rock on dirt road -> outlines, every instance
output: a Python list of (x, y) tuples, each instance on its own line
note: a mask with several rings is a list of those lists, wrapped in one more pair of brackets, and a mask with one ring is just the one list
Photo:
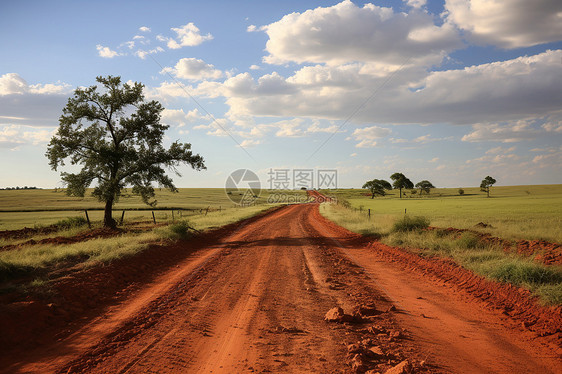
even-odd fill
[(95, 318), (89, 319), (59, 341), (47, 341), (44, 345), (30, 349), (27, 355), (0, 355), (0, 372), (115, 373), (211, 373), (270, 372), (332, 373), (357, 372), (554, 373), (562, 364), (553, 347), (535, 342), (533, 332), (513, 329), (510, 321), (487, 309), (485, 305), (436, 281), (405, 270), (393, 262), (387, 262), (355, 236), (337, 228), (319, 215), (317, 203), (288, 206), (265, 215), (223, 235), (212, 245), (204, 247), (114, 305), (109, 305)]

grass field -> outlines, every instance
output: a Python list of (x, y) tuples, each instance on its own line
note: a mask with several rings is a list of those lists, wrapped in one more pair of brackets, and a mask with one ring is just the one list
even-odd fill
[[(406, 191), (407, 198), (399, 199), (397, 190), (389, 191), (388, 196), (371, 199), (366, 190), (354, 189), (327, 191), (322, 192), (349, 201), (352, 208), (364, 210), (371, 209), (372, 222), (376, 230), (385, 231), (394, 220), (403, 216), (406, 210), (408, 215), (429, 217), (432, 226), (442, 227), (470, 228), (508, 239), (542, 239), (562, 243), (562, 185), (538, 185), (528, 186), (492, 187), (490, 198), (486, 198), (486, 194), (477, 188), (464, 188), (465, 194), (460, 196), (457, 188), (435, 189), (428, 195), (424, 194), (421, 198), (417, 192), (414, 196)], [(492, 228), (474, 228), (478, 222), (489, 224)]]
[[(562, 268), (558, 266), (546, 266), (527, 257), (506, 253), (497, 245), (480, 241), (475, 234), (468, 232), (458, 237), (438, 231), (404, 230), (399, 229), (407, 216), (412, 218), (417, 216), (427, 218), (423, 224), (439, 227), (469, 228), (473, 230), (487, 232), (506, 239), (542, 239), (562, 243), (562, 185), (550, 186), (498, 187), (492, 190), (493, 198), (487, 198), (477, 189), (465, 188), (465, 196), (459, 196), (456, 189), (439, 189), (432, 191), (429, 197), (412, 197), (400, 199), (395, 191), (383, 198), (370, 199), (363, 190), (338, 190), (331, 193), (340, 199), (339, 204), (323, 204), (320, 209), (322, 214), (340, 225), (360, 234), (374, 236), (389, 245), (413, 250), (423, 255), (449, 257), (468, 269), (487, 277), (529, 289), (541, 298), (546, 304), (562, 305)], [(480, 222), (491, 224), (493, 228), (474, 228)], [(366, 211), (370, 208), (373, 215), (369, 221)], [(344, 207), (346, 201), (350, 202), (350, 208)]]
[[(25, 227), (33, 227), (50, 225), (68, 217), (85, 217), (84, 209), (87, 209), (90, 219), (99, 223), (103, 217), (103, 204), (99, 202), (87, 192), (85, 198), (71, 197), (66, 195), (63, 190), (44, 189), (46, 190), (0, 190), (0, 230), (13, 230)], [(158, 222), (172, 219), (171, 209), (181, 209), (192, 210), (192, 212), (183, 211), (182, 215), (198, 215), (200, 209), (205, 209), (209, 207), (214, 210), (240, 209), (228, 197), (223, 188), (184, 188), (175, 194), (165, 189), (156, 191), (157, 204), (155, 208), (155, 215)], [(142, 202), (141, 198), (131, 194), (126, 191), (114, 208), (114, 218), (119, 220), (122, 210), (136, 209), (137, 211), (126, 212), (125, 221), (152, 220), (151, 208)], [(268, 205), (269, 192), (264, 190), (256, 201), (256, 205)], [(289, 194), (302, 197), (306, 195), (304, 191), (290, 191)], [(278, 202), (284, 203), (284, 199)]]

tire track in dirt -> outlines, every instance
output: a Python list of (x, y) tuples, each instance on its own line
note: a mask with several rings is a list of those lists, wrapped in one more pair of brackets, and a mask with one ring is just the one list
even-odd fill
[[(304, 204), (285, 207), (240, 225), (237, 230), (220, 232), (211, 246), (185, 259), (123, 302), (111, 308), (74, 335), (48, 348), (44, 357), (33, 356), (9, 368), (11, 372), (107, 373), (248, 372), (346, 372), (372, 369), (382, 373), (407, 358), (417, 372), (553, 372), (559, 362), (552, 356), (552, 351), (533, 342), (529, 331), (522, 333), (468, 294), (455, 291), (418, 270), (413, 270), (386, 251), (369, 246), (366, 240), (320, 217), (317, 204)], [(355, 310), (354, 323), (326, 323), (324, 314), (336, 305), (350, 314)], [(377, 353), (365, 353), (372, 346)]]
[[(352, 261), (361, 266), (376, 285), (400, 307), (399, 323), (413, 332), (415, 340), (420, 343), (429, 356), (438, 358), (449, 371), (456, 372), (508, 373), (557, 373), (562, 366), (561, 351), (558, 341), (561, 327), (560, 314), (556, 308), (539, 307), (529, 294), (511, 286), (487, 280), (445, 259), (428, 259), (374, 242), (370, 243), (364, 238), (328, 221), (315, 211), (311, 222), (320, 233), (334, 240), (334, 244)], [(507, 312), (502, 307), (503, 313), (493, 310), (507, 304), (518, 303), (519, 313), (542, 314), (542, 322), (550, 326), (537, 326), (540, 334), (554, 335), (545, 340), (510, 319), (506, 318)], [(483, 296), (487, 303), (477, 299)]]

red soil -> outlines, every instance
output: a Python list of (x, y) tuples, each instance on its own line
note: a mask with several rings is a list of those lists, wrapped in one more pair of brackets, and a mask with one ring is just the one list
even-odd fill
[(542, 240), (520, 240), (516, 242), (495, 237), (489, 234), (467, 229), (459, 229), (450, 227), (444, 229), (431, 227), (430, 230), (441, 230), (448, 233), (460, 235), (464, 232), (470, 232), (476, 235), (484, 242), (497, 244), (503, 247), (506, 252), (514, 252), (526, 256), (531, 257), (537, 261), (541, 262), (547, 265), (562, 265), (562, 245)]
[[(484, 279), (445, 259), (428, 258), (370, 241), (329, 222), (320, 215), (317, 203), (285, 207), (172, 246), (153, 247), (137, 256), (79, 272), (56, 282), (53, 293), (19, 302), (5, 295), (0, 306), (3, 317), (0, 321), (0, 372), (115, 372), (126, 373), (161, 372), (361, 372), (372, 369), (381, 373), (394, 366), (412, 366), (415, 372), (520, 372), (555, 373), (560, 367), (561, 309), (540, 306), (526, 291)], [(324, 321), (326, 311), (339, 306), (345, 311), (332, 313), (340, 323)]]

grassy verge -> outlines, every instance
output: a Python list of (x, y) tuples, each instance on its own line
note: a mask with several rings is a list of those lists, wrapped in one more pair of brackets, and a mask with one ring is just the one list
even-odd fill
[(116, 237), (92, 239), (87, 241), (70, 244), (51, 244), (29, 245), (13, 250), (0, 252), (0, 281), (6, 281), (20, 276), (32, 274), (34, 271), (47, 269), (65, 262), (78, 263), (88, 266), (98, 263), (104, 263), (136, 254), (148, 248), (150, 244), (158, 241), (184, 239), (188, 236), (187, 224), (201, 231), (221, 226), (248, 218), (270, 208), (269, 204), (246, 207), (226, 209), (220, 212), (211, 212), (206, 215), (191, 216), (188, 221), (181, 221), (140, 234), (128, 233)]
[[(396, 189), (389, 192), (387, 196), (371, 199), (366, 189), (343, 189), (332, 191), (325, 192), (347, 201), (353, 209), (362, 209), (364, 214), (369, 208), (375, 221), (391, 217), (398, 218), (404, 215), (405, 209), (409, 215), (428, 217), (433, 225), (439, 227), (451, 227), (476, 230), (499, 237), (512, 240), (525, 239), (530, 240), (541, 239), (562, 244), (562, 185), (536, 185), (534, 186), (518, 186), (492, 187), (491, 197), (487, 199), (485, 193), (476, 188), (464, 188), (464, 195), (459, 195), (457, 188), (444, 188), (432, 190), (430, 194), (412, 194), (409, 190), (401, 200)], [(474, 227), (481, 222), (491, 225), (487, 227)]]
[(424, 217), (411, 217), (407, 216), (401, 219), (389, 218), (384, 222), (368, 221), (362, 213), (333, 204), (323, 204), (320, 210), (325, 217), (350, 230), (365, 235), (375, 235), (380, 238), (383, 243), (408, 249), (426, 256), (438, 256), (451, 258), (464, 267), (486, 277), (502, 282), (510, 283), (529, 290), (538, 296), (544, 304), (557, 305), (562, 304), (562, 268), (558, 266), (548, 266), (535, 262), (531, 259), (513, 254), (505, 253), (501, 247), (496, 244), (484, 242), (474, 233), (466, 232), (459, 236), (455, 234), (440, 230), (422, 230), (429, 225), (429, 220)]

